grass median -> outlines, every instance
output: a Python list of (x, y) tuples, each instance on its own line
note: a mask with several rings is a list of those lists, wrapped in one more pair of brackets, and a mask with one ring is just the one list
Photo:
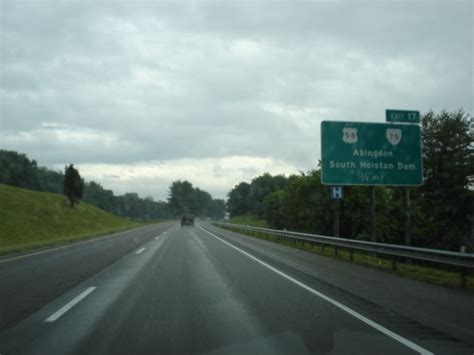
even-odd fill
[[(335, 258), (340, 260), (364, 265), (403, 276), (444, 286), (453, 287), (461, 287), (461, 277), (459, 271), (455, 271), (429, 266), (424, 266), (406, 263), (402, 261), (397, 261), (396, 270), (392, 270), (392, 261), (382, 257), (378, 257), (371, 254), (358, 251), (354, 251), (352, 255), (353, 259), (351, 262), (351, 254), (349, 250), (342, 248), (337, 248), (337, 255), (334, 247), (330, 246), (325, 246), (316, 243), (302, 242), (289, 242), (267, 233), (252, 231), (245, 231), (232, 227), (217, 226), (237, 233), (252, 237), (266, 240), (319, 255)], [(465, 288), (474, 289), (474, 275), (472, 271), (465, 274)]]
[(269, 227), (265, 220), (261, 219), (259, 219), (256, 217), (252, 215), (240, 215), (234, 217), (230, 219), (229, 223), (244, 225), (258, 227), (265, 228), (269, 228)]

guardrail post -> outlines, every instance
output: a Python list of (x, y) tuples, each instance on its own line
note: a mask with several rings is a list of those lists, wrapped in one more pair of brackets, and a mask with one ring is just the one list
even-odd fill
[(393, 255), (392, 258), (391, 269), (392, 271), (396, 271), (397, 270), (396, 259), (397, 259), (395, 255)]
[(337, 238), (341, 237), (340, 236), (340, 198), (336, 198), (338, 199), (335, 199), (335, 207), (334, 226), (334, 236)]
[(354, 259), (353, 254), (353, 249), (350, 249), (350, 260), (352, 263)]
[(334, 254), (337, 258), (338, 254), (338, 248), (336, 245), (334, 248)]

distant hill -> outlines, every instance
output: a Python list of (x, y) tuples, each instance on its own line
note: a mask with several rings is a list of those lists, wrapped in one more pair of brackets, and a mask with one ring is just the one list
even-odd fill
[(87, 203), (82, 202), (73, 209), (70, 208), (64, 196), (59, 194), (34, 191), (0, 184), (0, 254), (30, 249), (89, 237), (95, 235), (103, 234), (139, 225), (139, 223), (115, 216)]
[[(173, 214), (169, 207), (167, 202), (161, 201), (154, 201), (152, 197), (141, 198), (137, 193), (129, 192), (122, 195), (115, 195), (113, 191), (105, 188), (95, 181), (85, 181), (84, 190), (82, 200), (113, 214), (122, 217), (151, 220), (171, 218)], [(6, 150), (0, 149), (0, 183), (36, 191), (48, 192), (62, 194), (64, 187), (64, 172), (51, 170), (45, 167), (39, 166), (36, 160), (28, 158), (26, 154), (10, 150)]]

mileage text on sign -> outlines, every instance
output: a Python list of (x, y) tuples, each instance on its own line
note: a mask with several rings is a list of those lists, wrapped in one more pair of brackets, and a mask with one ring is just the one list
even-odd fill
[(419, 125), (328, 121), (323, 121), (321, 127), (322, 183), (330, 185), (383, 185), (406, 186), (417, 186), (422, 184), (421, 132)]

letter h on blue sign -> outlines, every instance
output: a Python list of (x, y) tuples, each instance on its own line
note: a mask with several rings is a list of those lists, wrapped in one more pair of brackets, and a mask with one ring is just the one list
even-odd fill
[(331, 189), (331, 194), (333, 199), (342, 199), (343, 197), (343, 190), (342, 186), (333, 186)]

